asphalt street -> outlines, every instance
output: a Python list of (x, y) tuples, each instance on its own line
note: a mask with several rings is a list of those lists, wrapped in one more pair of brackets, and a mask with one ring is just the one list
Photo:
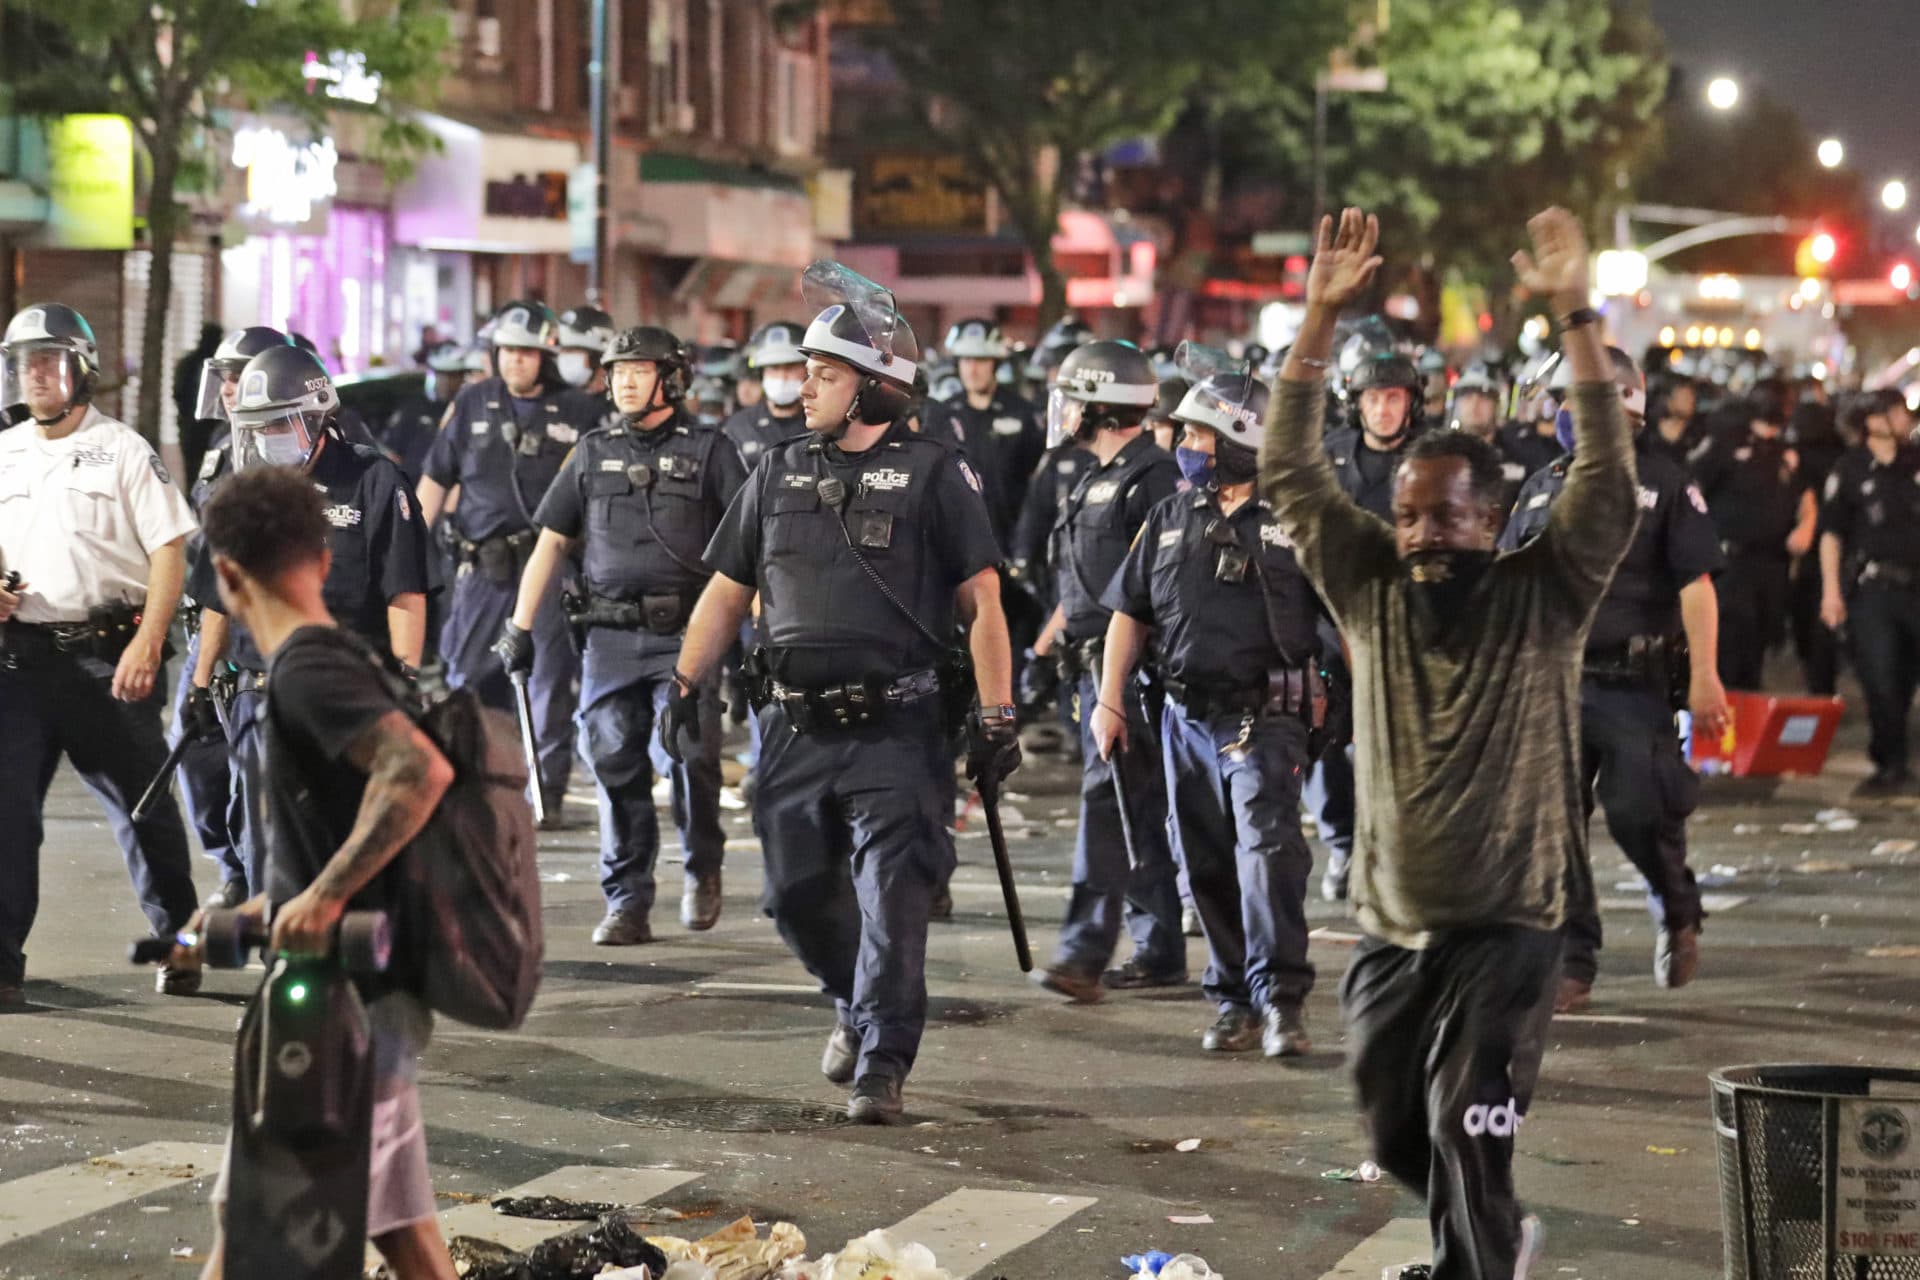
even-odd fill
[[(1198, 1253), (1231, 1279), (1377, 1277), (1383, 1265), (1424, 1256), (1426, 1231), (1418, 1199), (1393, 1185), (1331, 1179), (1366, 1158), (1351, 1110), (1334, 993), (1354, 937), (1343, 908), (1313, 901), (1319, 981), (1308, 1010), (1319, 1049), (1297, 1064), (1201, 1053), (1197, 1041), (1213, 1014), (1194, 988), (1111, 996), (1102, 1007), (1067, 1007), (1017, 972), (980, 821), (962, 832), (955, 921), (934, 926), (931, 950), (932, 1019), (900, 1128), (852, 1128), (834, 1122), (845, 1095), (817, 1074), (832, 1011), (756, 909), (759, 858), (746, 813), (730, 812), (725, 917), (711, 934), (689, 935), (662, 909), (653, 946), (616, 951), (588, 944), (600, 911), (592, 830), (584, 826), (542, 839), (548, 957), (543, 994), (522, 1033), (493, 1036), (442, 1023), (422, 1067), (435, 1179), (456, 1230), (529, 1242), (566, 1224), (502, 1222), (474, 1197), (521, 1186), (650, 1206), (662, 1233), (699, 1236), (741, 1215), (797, 1223), (816, 1254), (879, 1227), (928, 1243), (956, 1277), (1123, 1277), (1120, 1256), (1152, 1248)], [(1657, 991), (1650, 975), (1652, 931), (1625, 862), (1594, 823), (1608, 940), (1592, 1011), (1556, 1020), (1540, 1093), (1518, 1140), (1517, 1181), (1547, 1227), (1547, 1275), (1575, 1280), (1702, 1280), (1721, 1275), (1721, 1227), (1707, 1072), (1752, 1061), (1912, 1064), (1919, 1039), (1920, 800), (1851, 806), (1842, 797), (1866, 769), (1856, 715), (1825, 776), (1770, 785), (1716, 782), (1692, 827), (1695, 867), (1713, 878), (1701, 979), (1684, 992)], [(64, 770), (49, 800), (42, 911), (29, 948), (29, 1009), (0, 1019), (0, 1278), (182, 1277), (209, 1240), (206, 1200), (228, 1111), (233, 1028), (257, 972), (211, 974), (201, 997), (169, 1000), (124, 961), (126, 941), (144, 930), (100, 810)], [(1076, 781), (1058, 762), (1037, 761), (1012, 782), (1006, 815), (1037, 955), (1046, 956), (1067, 895)], [(677, 898), (678, 867), (668, 866), (663, 901)], [(1189, 959), (1197, 979), (1205, 950), (1192, 940)]]

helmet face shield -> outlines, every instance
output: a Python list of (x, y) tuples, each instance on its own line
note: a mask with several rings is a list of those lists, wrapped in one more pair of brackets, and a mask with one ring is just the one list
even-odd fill
[(1054, 448), (1079, 436), (1085, 413), (1085, 403), (1071, 396), (1064, 390), (1057, 386), (1049, 391), (1047, 406), (1047, 448)]
[(298, 407), (283, 407), (266, 411), (235, 414), (233, 460), (236, 473), (252, 467), (269, 466), (304, 467), (311, 458), (324, 426), (324, 418)]
[(229, 418), (232, 403), (237, 400), (240, 375), (246, 364), (246, 359), (211, 358), (203, 361), (195, 413), (196, 420), (215, 420)]
[(0, 364), (0, 410), (23, 403), (35, 419), (51, 422), (64, 416), (73, 406), (79, 396), (80, 380), (77, 356), (64, 346), (51, 343), (16, 344), (6, 349)]

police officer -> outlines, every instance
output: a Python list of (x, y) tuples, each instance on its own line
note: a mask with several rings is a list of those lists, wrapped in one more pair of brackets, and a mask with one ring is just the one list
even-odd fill
[(1891, 411), (1897, 392), (1876, 392), (1851, 408), (1849, 416), (1863, 443), (1842, 456), (1828, 479), (1820, 523), (1819, 559), (1823, 583), (1821, 615), (1827, 627), (1849, 627), (1853, 659), (1867, 702), (1873, 774), (1854, 790), (1857, 797), (1886, 797), (1911, 790), (1908, 753), (1908, 718), (1920, 672), (1920, 448), (1898, 436)]
[(1186, 377), (1176, 374), (1160, 378), (1155, 405), (1147, 416), (1146, 425), (1156, 444), (1169, 453), (1174, 452), (1184, 427), (1173, 417), (1193, 385)]
[(1032, 478), (1045, 450), (1044, 430), (1032, 405), (1010, 390), (999, 387), (997, 371), (1011, 350), (997, 323), (977, 317), (955, 323), (946, 335), (945, 350), (955, 361), (964, 396), (952, 402), (929, 401), (921, 430), (962, 450), (981, 480), (996, 536), (1003, 548), (1008, 547)]
[[(1035, 981), (1081, 1004), (1101, 1001), (1105, 988), (1137, 988), (1181, 984), (1188, 979), (1175, 868), (1167, 841), (1165, 780), (1149, 745), (1105, 760), (1092, 744), (1092, 713), (1099, 696), (1102, 656), (1112, 611), (1101, 599), (1151, 509), (1178, 489), (1179, 468), (1141, 428), (1158, 394), (1158, 381), (1146, 356), (1130, 343), (1098, 340), (1076, 349), (1062, 361), (1048, 407), (1049, 440), (1077, 439), (1091, 447), (1090, 463), (1076, 481), (1054, 529), (1051, 557), (1060, 604), (1034, 652), (1043, 658), (1058, 647), (1062, 672), (1077, 699), (1083, 762), (1080, 821), (1075, 848), (1072, 895), (1053, 962)], [(1152, 743), (1140, 698), (1122, 703), (1135, 742)], [(1108, 971), (1125, 916), (1135, 952), (1123, 965)]]
[[(1836, 635), (1819, 618), (1824, 583), (1817, 553), (1800, 557), (1795, 562), (1790, 598), (1790, 615), (1795, 652), (1799, 658), (1808, 694), (1832, 697), (1838, 684), (1839, 648)], [(1830, 475), (1846, 450), (1832, 406), (1826, 402), (1825, 386), (1817, 380), (1805, 379), (1795, 384), (1799, 397), (1791, 412), (1786, 433), (1787, 442), (1797, 453), (1808, 490), (1817, 495), (1823, 493)]]
[[(194, 683), (203, 641), (199, 603), (190, 590), (182, 599), (188, 614), (188, 646), (176, 686), (170, 745), (189, 735), (195, 738), (180, 760), (178, 774), (188, 822), (222, 873), (222, 886), (205, 901), (207, 906), (231, 908), (247, 898), (245, 831), (236, 832), (229, 818), (236, 794), (226, 734), (211, 691)], [(197, 514), (218, 481), (231, 473), (231, 412), (238, 397), (240, 374), (252, 356), (271, 348), (292, 345), (284, 331), (257, 325), (225, 335), (199, 369), (195, 416), (214, 425), (188, 498)], [(197, 565), (201, 555), (198, 534), (189, 537), (189, 565)]]
[(1466, 431), (1494, 446), (1501, 454), (1503, 475), (1507, 483), (1505, 505), (1509, 506), (1530, 473), (1524, 462), (1508, 454), (1503, 442), (1499, 413), (1500, 387), (1484, 364), (1477, 363), (1467, 367), (1454, 384), (1447, 419), (1450, 429)]
[(424, 467), (426, 456), (437, 436), (455, 395), (468, 379), (466, 371), (467, 355), (455, 342), (436, 343), (425, 355), (426, 372), (421, 394), (409, 398), (392, 411), (379, 438), (381, 450), (400, 467), (411, 483), (417, 483)]
[[(86, 319), (66, 305), (46, 302), (13, 316), (0, 339), (0, 406), (24, 405), (30, 419), (0, 434), (0, 806), (9, 828), (0, 845), (0, 1007), (24, 1004), (25, 944), (37, 911), (43, 804), (62, 756), (103, 803), (149, 925), (159, 935), (184, 927), (197, 908), (187, 837), (171, 794), (162, 796), (143, 819), (130, 812), (169, 754), (161, 728), (164, 646), (185, 574), (185, 542), (196, 521), (160, 458), (136, 433), (90, 404), (101, 372), (98, 347)], [(162, 994), (190, 994), (199, 987), (198, 970), (167, 968), (156, 979)]]
[[(1365, 355), (1356, 362), (1346, 381), (1351, 420), (1347, 428), (1327, 433), (1324, 446), (1342, 490), (1360, 506), (1384, 520), (1391, 520), (1393, 480), (1403, 453), (1423, 427), (1422, 378), (1412, 360), (1388, 348)], [(1307, 796), (1330, 855), (1321, 885), (1322, 897), (1330, 901), (1346, 899), (1355, 824), (1355, 779), (1350, 755), (1351, 737), (1342, 715), (1334, 732), (1329, 733), (1309, 780)], [(1321, 619), (1321, 649), (1329, 675), (1338, 685), (1349, 683), (1336, 632), (1330, 619)]]
[(1113, 609), (1092, 739), (1103, 757), (1129, 749), (1128, 719), (1112, 709), (1127, 706), (1129, 678), (1151, 635), (1157, 642), (1166, 697), (1161, 740), (1174, 839), (1208, 943), (1211, 960), (1202, 986), (1220, 1014), (1201, 1039), (1204, 1050), (1230, 1052), (1262, 1047), (1268, 1057), (1296, 1056), (1311, 1049), (1302, 1007), (1315, 977), (1309, 957), (1304, 895), (1313, 860), (1297, 816), (1317, 672), (1316, 601), (1268, 504), (1253, 496), (1268, 390), (1245, 371), (1213, 373), (1198, 380), (1175, 412), (1185, 431), (1176, 457), (1192, 488), (1154, 506), (1104, 599)]
[[(296, 348), (274, 345), (247, 361), (231, 409), (231, 465), (235, 471), (268, 464), (302, 469), (325, 495), (331, 558), (323, 596), (337, 623), (411, 670), (420, 666), (426, 641), (427, 532), (401, 470), (376, 449), (347, 442), (338, 422), (338, 394), (318, 358)], [(229, 827), (246, 868), (247, 898), (263, 892), (267, 855), (263, 824), (267, 663), (254, 639), (221, 612), (212, 557), (203, 553), (194, 568), (189, 591), (201, 603), (200, 646), (193, 677), (197, 691), (222, 686), (225, 714), (234, 785), (228, 811)]]
[[(665, 329), (641, 326), (618, 333), (603, 354), (618, 424), (589, 433), (570, 455), (535, 515), (541, 532), (498, 647), (510, 673), (531, 671), (538, 614), (563, 561), (577, 553), (583, 564), (583, 598), (566, 600), (570, 622), (585, 631), (580, 720), (583, 745), (597, 784), (601, 819), (601, 884), (608, 912), (591, 937), (599, 946), (648, 943), (659, 839), (649, 749), (692, 607), (710, 574), (700, 556), (746, 472), (735, 450), (716, 430), (688, 423), (680, 412), (688, 360), (684, 345)], [(718, 813), (721, 786), (719, 709), (713, 690), (702, 690), (699, 748), (671, 769), (674, 817), (686, 855), (680, 922), (691, 930), (709, 930), (719, 919), (724, 838)]]
[(1501, 429), (1497, 441), (1504, 459), (1519, 464), (1527, 478), (1550, 464), (1565, 452), (1557, 427), (1560, 404), (1554, 393), (1537, 392), (1537, 384), (1528, 384), (1523, 380), (1521, 409), (1518, 417)]
[[(459, 486), (459, 500), (451, 515), (457, 570), (439, 645), (452, 687), (473, 687), (486, 704), (510, 711), (514, 704), (510, 683), (491, 649), (515, 603), (516, 588), (537, 536), (532, 516), (581, 432), (594, 426), (597, 414), (581, 396), (569, 395), (554, 361), (559, 328), (548, 309), (535, 301), (508, 303), (492, 321), (491, 343), (500, 374), (461, 391), (428, 457), (418, 491), (420, 512), (430, 526), (441, 517), (449, 489)], [(530, 691), (539, 776), (548, 828), (561, 826), (565, 791), (573, 760), (572, 722), (578, 661), (558, 599), (557, 579), (538, 614)]]
[(1693, 455), (1693, 470), (1716, 525), (1728, 564), (1716, 583), (1725, 629), (1719, 655), (1721, 680), (1728, 688), (1751, 691), (1763, 688), (1766, 652), (1783, 636), (1788, 613), (1792, 559), (1812, 550), (1818, 515), (1816, 496), (1806, 483), (1797, 452), (1782, 438), (1787, 417), (1777, 388), (1762, 384), (1740, 410), (1747, 428), (1709, 439)]
[(558, 318), (558, 352), (556, 364), (561, 377), (568, 386), (595, 397), (605, 396), (607, 386), (602, 360), (614, 337), (615, 328), (612, 316), (597, 307), (582, 305), (562, 312)]
[(1689, 466), (1690, 455), (1700, 444), (1704, 434), (1703, 416), (1698, 411), (1698, 388), (1692, 377), (1677, 372), (1672, 375), (1651, 420), (1652, 430), (1649, 435), (1649, 447), (1683, 466)]
[(760, 402), (740, 408), (724, 422), (723, 433), (734, 446), (749, 469), (757, 465), (763, 453), (806, 430), (799, 396), (805, 373), (805, 357), (798, 348), (805, 329), (797, 323), (778, 321), (763, 326), (750, 336), (746, 350), (746, 366), (757, 374)]
[[(1684, 987), (1697, 970), (1699, 930), (1703, 915), (1694, 876), (1687, 864), (1685, 821), (1698, 801), (1698, 783), (1683, 756), (1674, 723), (1675, 699), (1683, 688), (1696, 733), (1716, 739), (1730, 723), (1726, 695), (1716, 671), (1719, 619), (1713, 575), (1724, 563), (1702, 492), (1647, 432), (1645, 383), (1634, 361), (1620, 348), (1609, 348), (1617, 385), (1635, 435), (1640, 517), (1633, 540), (1598, 608), (1587, 639), (1581, 685), (1583, 791), (1589, 811), (1598, 803), (1612, 837), (1645, 879), (1657, 931), (1653, 972), (1660, 987)], [(1574, 867), (1556, 1010), (1575, 1013), (1589, 1002), (1603, 934), (1590, 864)], [(1543, 531), (1572, 461), (1570, 453), (1528, 479), (1500, 541), (1505, 551), (1519, 547)]]
[[(835, 1000), (840, 1016), (821, 1063), (830, 1081), (854, 1084), (848, 1115), (859, 1122), (888, 1123), (902, 1115), (901, 1087), (917, 1053), (926, 1015), (925, 955), (929, 910), (936, 883), (952, 868), (939, 796), (953, 767), (946, 724), (978, 691), (981, 705), (968, 720), (970, 775), (1001, 778), (1019, 764), (1008, 649), (994, 566), (999, 557), (983, 503), (965, 462), (901, 422), (913, 384), (918, 347), (887, 292), (833, 263), (809, 267), (802, 290), (821, 310), (803, 337), (808, 371), (803, 397), (809, 434), (770, 453), (736, 497), (705, 556), (716, 572), (703, 594), (682, 651), (664, 732), (677, 753), (698, 721), (697, 690), (730, 645), (757, 591), (766, 638), (754, 694), (766, 723), (754, 817), (766, 859), (766, 907), (789, 946)], [(957, 626), (965, 625), (975, 673), (971, 682), (950, 655)]]
[(1025, 370), (1026, 379), (1031, 393), (1037, 398), (1050, 389), (1066, 356), (1079, 347), (1094, 340), (1095, 336), (1092, 330), (1076, 316), (1069, 314), (1063, 316), (1049, 327), (1032, 349)]

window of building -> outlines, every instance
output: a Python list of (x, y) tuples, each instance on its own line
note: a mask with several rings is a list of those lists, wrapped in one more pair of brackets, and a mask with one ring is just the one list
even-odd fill
[(654, 134), (685, 132), (691, 128), (693, 111), (689, 83), (688, 17), (686, 0), (650, 0), (648, 15), (648, 128)]
[(776, 51), (773, 103), (774, 144), (781, 155), (801, 155), (811, 152), (815, 138), (816, 84), (815, 61), (813, 55), (782, 47)]

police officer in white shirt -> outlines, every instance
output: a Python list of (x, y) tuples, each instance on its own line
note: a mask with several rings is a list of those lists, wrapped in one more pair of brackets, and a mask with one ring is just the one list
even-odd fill
[[(130, 812), (168, 754), (162, 724), (164, 640), (183, 587), (186, 539), (196, 525), (188, 504), (149, 443), (89, 404), (99, 375), (98, 349), (88, 322), (70, 307), (45, 303), (14, 316), (0, 341), (0, 407), (24, 406), (32, 420), (0, 434), (0, 727), (0, 809), (11, 826), (0, 846), (0, 1008), (24, 1004), (25, 943), (37, 910), (43, 799), (62, 755), (105, 806), (141, 905), (156, 935), (177, 932), (197, 909), (187, 838), (170, 792), (137, 822)], [(157, 988), (165, 994), (191, 995), (199, 986), (197, 971), (162, 969)]]

